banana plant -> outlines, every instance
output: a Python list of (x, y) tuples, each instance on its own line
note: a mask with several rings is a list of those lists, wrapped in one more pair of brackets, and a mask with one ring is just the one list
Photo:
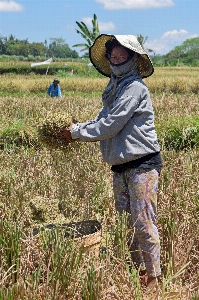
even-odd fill
[(84, 22), (80, 22), (76, 21), (77, 26), (78, 24), (79, 29), (76, 29), (76, 32), (82, 36), (86, 41), (86, 43), (76, 44), (72, 46), (75, 47), (85, 47), (79, 51), (85, 51), (89, 49), (93, 43), (94, 41), (100, 34), (98, 22), (96, 14), (94, 14), (92, 21), (92, 26), (93, 26), (92, 30), (89, 30), (87, 26)]

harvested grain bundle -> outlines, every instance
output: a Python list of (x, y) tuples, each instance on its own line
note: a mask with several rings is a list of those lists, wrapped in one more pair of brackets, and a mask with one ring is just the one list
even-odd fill
[(63, 149), (67, 147), (69, 143), (68, 144), (64, 138), (58, 138), (57, 135), (61, 130), (65, 128), (70, 126), (72, 122), (72, 118), (69, 114), (65, 113), (49, 113), (46, 118), (43, 122), (43, 125), (39, 127), (38, 131), (39, 135), (39, 140), (46, 145), (51, 148), (61, 148)]

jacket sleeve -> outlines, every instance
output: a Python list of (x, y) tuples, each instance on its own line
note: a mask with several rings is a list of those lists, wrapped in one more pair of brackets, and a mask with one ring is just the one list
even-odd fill
[(112, 109), (111, 109), (103, 116), (101, 111), (101, 118), (95, 119), (95, 121), (89, 124), (87, 123), (81, 123), (76, 126), (71, 130), (71, 134), (73, 139), (79, 139), (83, 141), (96, 141), (103, 140), (114, 137), (125, 125), (133, 115), (139, 104), (142, 98), (143, 91), (147, 87), (143, 88), (143, 84), (134, 82), (127, 86), (124, 91), (121, 92), (119, 97), (116, 100), (114, 105)]
[(47, 90), (47, 93), (50, 97), (51, 89), (51, 84), (50, 84)]

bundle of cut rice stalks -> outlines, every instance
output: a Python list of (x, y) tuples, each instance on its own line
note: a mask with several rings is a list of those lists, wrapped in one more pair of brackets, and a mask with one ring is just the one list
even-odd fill
[(49, 113), (41, 126), (39, 126), (38, 130), (39, 140), (44, 144), (50, 148), (55, 149), (61, 149), (63, 150), (67, 148), (70, 143), (75, 140), (71, 140), (71, 142), (66, 142), (66, 139), (62, 138), (58, 138), (57, 135), (61, 130), (70, 126), (73, 120), (71, 116), (69, 114), (65, 113)]

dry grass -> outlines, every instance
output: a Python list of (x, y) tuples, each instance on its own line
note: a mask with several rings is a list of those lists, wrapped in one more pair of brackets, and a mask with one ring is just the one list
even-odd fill
[[(152, 93), (158, 93), (156, 94), (166, 93), (181, 94), (192, 93), (198, 95), (199, 93), (199, 84), (198, 80), (199, 72), (199, 68), (191, 68), (186, 67), (182, 68), (156, 68), (154, 74), (150, 77), (144, 80)], [(4, 91), (4, 93), (32, 93), (30, 94), (39, 93), (46, 93), (48, 87), (51, 81), (52, 82), (54, 77), (49, 75), (45, 76), (35, 75), (31, 74), (26, 76), (22, 75), (7, 74), (9, 75), (1, 75), (0, 89)], [(76, 77), (70, 76), (72, 77), (61, 78), (60, 83), (63, 93), (67, 94), (68, 92), (73, 93), (81, 92), (82, 93), (102, 92), (108, 82), (108, 78), (83, 78), (79, 79)]]
[[(8, 76), (3, 75), (1, 76), (0, 89), (5, 92), (14, 93), (20, 93), (18, 92), (31, 94), (33, 95), (39, 92), (46, 93), (49, 85), (53, 81), (54, 77), (52, 76), (41, 76), (37, 75), (33, 76), (13, 75)], [(82, 78), (80, 80), (74, 77), (60, 78), (60, 85), (63, 93), (72, 92), (72, 93), (79, 92), (84, 93), (101, 92), (105, 87), (107, 83), (107, 78)]]

